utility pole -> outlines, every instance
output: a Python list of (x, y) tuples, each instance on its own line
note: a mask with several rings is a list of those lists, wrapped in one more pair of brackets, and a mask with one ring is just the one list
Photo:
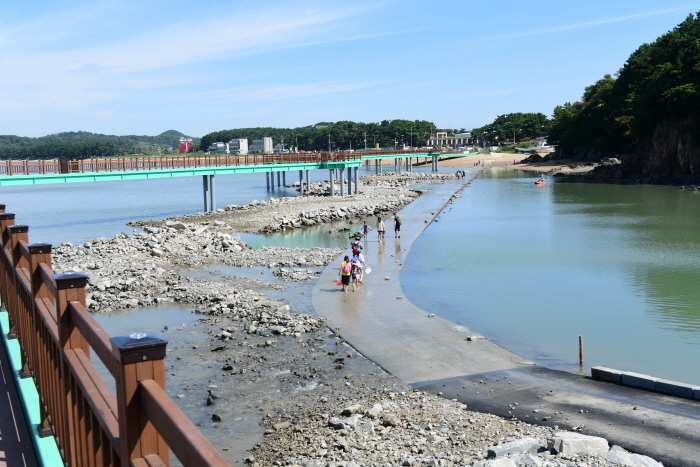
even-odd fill
[(331, 136), (329, 132), (328, 137), (329, 153), (330, 155), (331, 151)]
[(411, 126), (410, 133), (410, 144), (412, 150), (412, 128)]
[(363, 133), (364, 137), (364, 139), (365, 153), (367, 150), (367, 133), (365, 132)]

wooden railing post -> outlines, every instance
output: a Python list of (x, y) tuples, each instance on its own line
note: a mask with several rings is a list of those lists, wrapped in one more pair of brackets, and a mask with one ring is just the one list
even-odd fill
[[(58, 333), (61, 346), (63, 352), (73, 349), (81, 349), (89, 356), (89, 347), (87, 343), (70, 319), (69, 302), (74, 301), (80, 302), (84, 306), (86, 302), (85, 287), (87, 283), (87, 275), (82, 273), (71, 272), (59, 274), (54, 274), (57, 289), (56, 306)], [(67, 465), (78, 465), (78, 459), (83, 459), (87, 453), (80, 450), (81, 441), (79, 435), (79, 429), (78, 400), (76, 396), (72, 377), (65, 358), (61, 358), (60, 367), (64, 418), (66, 425), (66, 430), (69, 439), (63, 441), (64, 453)]]
[(0, 235), (2, 238), (3, 249), (10, 249), (9, 242), (9, 232), (7, 232), (7, 227), (13, 225), (14, 226), (15, 214), (11, 213), (2, 213), (0, 216)]
[[(24, 225), (8, 225), (5, 230), (7, 241), (4, 246), (6, 250), (11, 249), (12, 253), (11, 263), (8, 269), (5, 273), (11, 275), (8, 280), (13, 282), (10, 303), (8, 310), (11, 320), (9, 335), (26, 339), (26, 335), (28, 322), (28, 317), (20, 309), (21, 301), (18, 295), (20, 292), (20, 285), (18, 281), (16, 269), (23, 267), (27, 268), (26, 260), (22, 256), (18, 247), (20, 240), (28, 242), (28, 226)], [(20, 377), (25, 378), (31, 376), (30, 366), (25, 352), (21, 352), (21, 361), (22, 367), (20, 371)], [(28, 346), (32, 344), (26, 340), (20, 343), (24, 346)]]
[[(40, 436), (47, 436), (52, 434), (47, 408), (48, 404), (47, 397), (51, 396), (46, 392), (50, 389), (47, 385), (47, 374), (50, 370), (49, 355), (45, 340), (42, 336), (44, 326), (35, 305), (32, 309), (32, 318), (35, 347), (34, 378), (39, 389), (41, 422), (39, 428)], [(32, 293), (35, 303), (40, 300), (53, 298), (48, 287), (42, 280), (39, 266), (43, 263), (50, 268), (52, 267), (52, 259), (51, 255), (52, 245), (44, 243), (28, 244), (29, 253), (31, 258), (29, 267), (32, 289)]]
[(138, 393), (139, 381), (152, 379), (165, 390), (165, 370), (164, 363), (167, 341), (156, 333), (135, 333), (130, 335), (111, 338), (113, 344), (119, 353), (121, 368), (116, 378), (116, 386), (118, 410), (121, 467), (129, 467), (132, 459), (140, 459), (152, 454), (157, 454), (166, 466), (170, 465), (169, 447), (142, 411)]

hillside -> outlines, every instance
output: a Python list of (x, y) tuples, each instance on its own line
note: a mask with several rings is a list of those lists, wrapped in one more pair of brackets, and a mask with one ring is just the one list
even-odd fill
[(643, 44), (631, 55), (615, 77), (608, 75), (586, 89), (581, 100), (555, 107), (548, 140), (558, 147), (555, 157), (594, 162), (606, 157), (615, 157), (622, 162), (593, 172), (595, 177), (658, 183), (682, 184), (700, 179), (700, 66), (700, 13), (688, 16), (686, 20), (651, 44)]
[(297, 146), (301, 150), (329, 150), (329, 136), (333, 149), (355, 149), (364, 147), (366, 134), (367, 147), (394, 147), (396, 141), (398, 145), (402, 144), (420, 146), (425, 145), (429, 137), (438, 128), (431, 122), (420, 120), (398, 120), (385, 120), (379, 123), (367, 123), (347, 121), (331, 122), (322, 122), (307, 127), (289, 128), (274, 128), (270, 127), (244, 128), (216, 131), (203, 136), (201, 140), (201, 148), (205, 149), (214, 142), (227, 142), (235, 138), (259, 139), (265, 136), (272, 137), (274, 144), (280, 143), (283, 138), (287, 148)]
[[(38, 137), (26, 137), (11, 135), (0, 135), (0, 155), (5, 148), (26, 148), (48, 144), (65, 143), (92, 143), (97, 142), (112, 143), (120, 150), (129, 151), (139, 146), (165, 149), (179, 147), (179, 138), (188, 136), (175, 130), (168, 130), (156, 136), (136, 135), (127, 135), (121, 136), (92, 133), (83, 131), (71, 132), (64, 132)], [(193, 138), (195, 144), (199, 144), (199, 138)]]

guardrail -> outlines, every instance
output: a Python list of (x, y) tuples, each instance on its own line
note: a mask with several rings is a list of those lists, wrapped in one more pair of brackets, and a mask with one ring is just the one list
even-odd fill
[(201, 167), (251, 165), (303, 163), (339, 162), (360, 160), (364, 156), (379, 156), (398, 155), (419, 157), (446, 156), (465, 153), (461, 151), (429, 152), (420, 149), (400, 150), (373, 150), (369, 149), (351, 152), (317, 153), (304, 153), (249, 155), (210, 155), (200, 156), (109, 158), (76, 160), (12, 160), (0, 161), (0, 176), (64, 173), (80, 173), (143, 170), (175, 169)]
[[(10, 338), (18, 338), (22, 353), (22, 376), (33, 378), (40, 396), (41, 432), (45, 435), (53, 435), (66, 466), (125, 467), (170, 466), (170, 449), (184, 466), (221, 467), (229, 465), (167, 395), (164, 362), (167, 341), (155, 333), (135, 334), (110, 338), (85, 308), (87, 276), (81, 273), (53, 274), (51, 252), (52, 246), (44, 243), (28, 244), (28, 226), (14, 224), (15, 214), (5, 213), (5, 206), (0, 204), (0, 292), (10, 318)], [(100, 359), (115, 379), (116, 395), (112, 394), (98, 374), (90, 359), (91, 351)]]

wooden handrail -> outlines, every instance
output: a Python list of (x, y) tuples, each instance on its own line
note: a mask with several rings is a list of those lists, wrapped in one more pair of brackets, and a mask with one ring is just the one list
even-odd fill
[(109, 335), (88, 312), (83, 305), (78, 302), (73, 301), (68, 304), (70, 314), (70, 318), (72, 322), (80, 331), (83, 336), (111, 374), (115, 377), (119, 374), (119, 358), (114, 349), (110, 339)]
[[(214, 447), (210, 445), (204, 437), (167, 395), (163, 389), (152, 379), (139, 382), (139, 394), (146, 415), (166, 441), (177, 457), (183, 464), (194, 466), (227, 467), (228, 464)], [(206, 449), (199, 448), (206, 444)]]
[[(86, 295), (87, 275), (80, 273), (52, 274), (51, 244), (28, 244), (28, 226), (14, 225), (14, 214), (0, 213), (0, 292), (10, 319), (10, 333), (17, 337), (22, 351), (22, 375), (33, 378), (39, 393), (40, 431), (46, 435), (53, 434), (66, 466), (145, 467), (169, 467), (171, 448), (185, 467), (216, 467), (229, 465), (168, 397), (165, 391), (165, 367), (164, 362), (166, 341), (156, 334), (138, 334), (111, 338), (86, 309)], [(91, 349), (115, 378), (116, 395), (111, 393), (90, 360)], [(106, 169), (105, 163), (75, 164), (82, 171)], [(123, 161), (117, 161), (121, 167), (134, 166)], [(221, 158), (212, 158), (206, 163), (219, 163)], [(152, 166), (154, 161), (147, 161), (145, 165)]]

